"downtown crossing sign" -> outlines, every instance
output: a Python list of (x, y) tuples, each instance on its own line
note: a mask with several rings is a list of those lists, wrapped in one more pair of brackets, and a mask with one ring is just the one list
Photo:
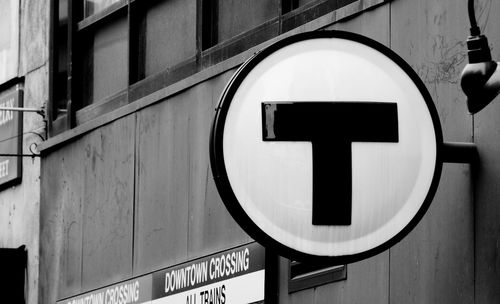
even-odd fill
[(323, 258), (342, 263), (354, 262), (382, 252), (400, 240), (413, 229), (426, 212), (435, 193), (442, 169), (442, 133), (436, 109), (423, 83), (407, 63), (388, 48), (368, 38), (356, 34), (336, 31), (320, 31), (300, 34), (283, 39), (254, 55), (237, 70), (222, 93), (212, 128), (210, 152), (212, 172), (222, 200), (233, 217), (254, 239), (284, 256), (294, 259)]
[(232, 304), (263, 303), (265, 295), (265, 249), (257, 243), (253, 242), (242, 246), (190, 261), (148, 274), (72, 297), (58, 301), (56, 304), (189, 304)]

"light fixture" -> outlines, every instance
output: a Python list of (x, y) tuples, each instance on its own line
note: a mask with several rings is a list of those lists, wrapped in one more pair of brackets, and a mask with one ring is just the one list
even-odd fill
[(463, 91), (467, 97), (467, 104), (468, 110), (471, 114), (475, 114), (481, 110), (493, 100), (500, 92), (500, 72), (499, 63), (492, 61), (491, 54), (486, 36), (482, 35), (476, 21), (474, 9), (474, 0), (468, 0), (468, 10), (471, 27), (470, 31), (471, 35), (467, 38), (467, 43), (469, 62), (462, 71), (461, 80), (461, 86)]

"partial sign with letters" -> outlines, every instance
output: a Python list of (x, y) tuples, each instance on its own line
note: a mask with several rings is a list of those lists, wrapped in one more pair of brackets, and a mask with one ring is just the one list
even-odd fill
[[(16, 155), (22, 154), (22, 132), (22, 119), (23, 115), (22, 112), (6, 110), (0, 110), (0, 188), (2, 188), (10, 186), (21, 181), (22, 173), (22, 158)], [(10, 108), (23, 106), (23, 89), (18, 85), (13, 88), (0, 94), (0, 107)]]
[(338, 31), (320, 31), (300, 34), (286, 38), (257, 53), (239, 68), (223, 91), (212, 128), (210, 152), (212, 170), (217, 187), (225, 205), (237, 222), (257, 241), (292, 259), (315, 258), (333, 259), (338, 263), (354, 262), (381, 252), (403, 238), (420, 220), (430, 205), (440, 177), (442, 165), (442, 133), (436, 109), (426, 87), (408, 64), (388, 48), (368, 38), (356, 34)]
[(59, 304), (141, 304), (145, 303), (160, 304), (236, 304), (263, 303), (265, 294), (265, 248), (254, 242), (249, 244), (188, 262), (114, 285), (56, 302)]

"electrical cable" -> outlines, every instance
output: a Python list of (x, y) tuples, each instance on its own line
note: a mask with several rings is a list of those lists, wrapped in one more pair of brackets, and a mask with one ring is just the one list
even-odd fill
[(480, 34), (480, 28), (478, 27), (475, 15), (475, 10), (474, 6), (475, 2), (474, 0), (468, 0), (468, 13), (471, 27), (470, 30), (471, 36), (479, 36)]

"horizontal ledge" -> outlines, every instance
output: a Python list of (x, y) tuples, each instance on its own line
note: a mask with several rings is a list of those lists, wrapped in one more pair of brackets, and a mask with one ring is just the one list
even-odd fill
[(457, 142), (445, 142), (442, 144), (443, 158), (443, 162), (450, 163), (467, 163), (471, 164), (477, 162), (479, 158), (477, 147), (475, 143)]

